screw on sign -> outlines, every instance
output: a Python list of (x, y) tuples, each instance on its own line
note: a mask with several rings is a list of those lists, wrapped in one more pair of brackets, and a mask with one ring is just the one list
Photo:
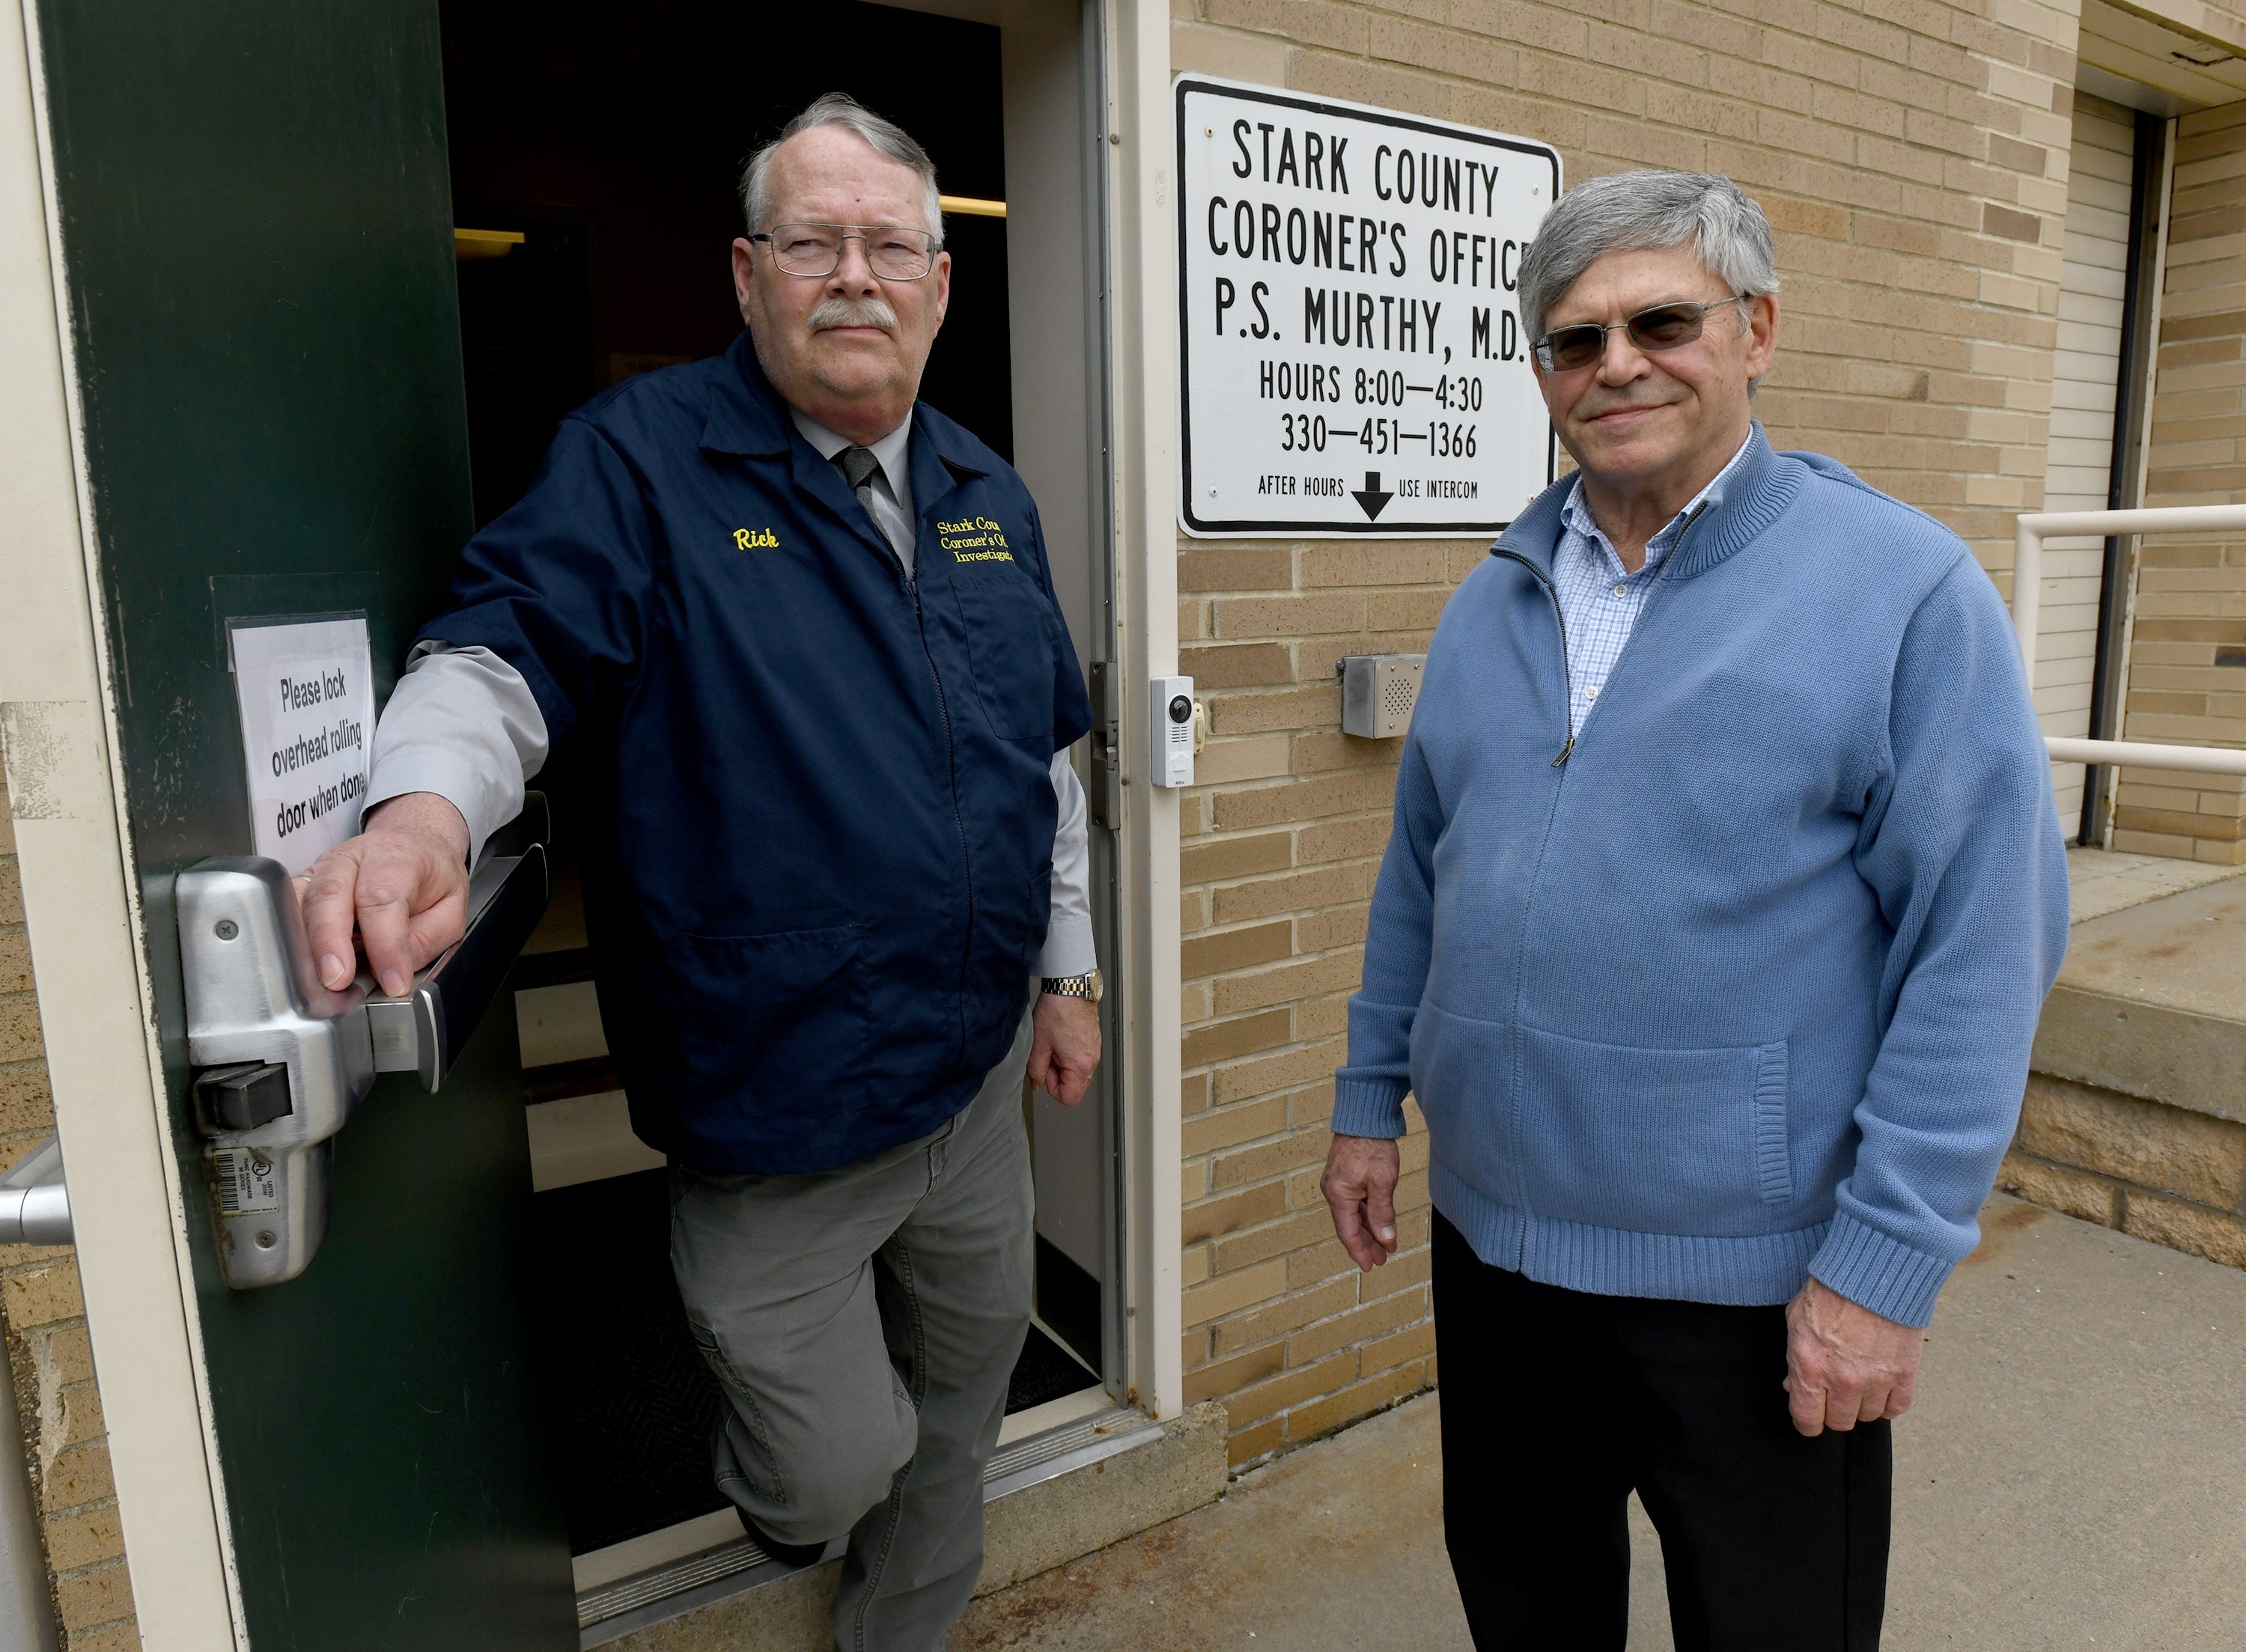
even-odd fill
[(1554, 477), (1556, 447), (1530, 371), (1514, 300), (1520, 262), (1562, 184), (1557, 152), (1534, 141), (1337, 100), (1313, 99), (1201, 76), (1176, 82), (1182, 525), (1193, 535), (1453, 536), (1494, 534)]

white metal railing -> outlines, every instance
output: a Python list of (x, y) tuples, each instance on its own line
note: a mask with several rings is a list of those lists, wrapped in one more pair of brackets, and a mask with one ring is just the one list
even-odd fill
[[(2052, 537), (2127, 535), (2246, 528), (2246, 504), (2032, 513), (2018, 517), (2012, 613), (2022, 656), (2032, 686), (2037, 650), (2043, 540)], [(2045, 736), (2045, 743), (2052, 760), (2246, 775), (2246, 750), (2066, 737)]]

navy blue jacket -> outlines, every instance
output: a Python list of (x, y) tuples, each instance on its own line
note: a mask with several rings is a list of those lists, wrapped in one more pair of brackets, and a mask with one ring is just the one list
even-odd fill
[(916, 404), (909, 452), (918, 534), (913, 579), (835, 469), (800, 437), (743, 333), (725, 356), (630, 378), (566, 418), (527, 494), (467, 545), (453, 580), (454, 605), (423, 636), (495, 651), (525, 676), (557, 749), (574, 744), (600, 798), (588, 899), (603, 1022), (643, 1140), (702, 1170), (770, 1174), (827, 1170), (932, 1132), (966, 1104), (1015, 1036), (1047, 924), (1056, 809), (1049, 760), (1091, 723), (1080, 670), (1054, 596), (1037, 510), (1012, 467), (941, 413)]

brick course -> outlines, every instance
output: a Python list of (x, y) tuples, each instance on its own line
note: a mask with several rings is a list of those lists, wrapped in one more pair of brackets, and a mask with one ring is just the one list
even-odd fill
[[(1757, 405), (1776, 443), (1827, 452), (1956, 528), (2007, 588), (2012, 513), (2041, 506), (2070, 151), (2074, 13), (2018, 0), (1861, 8), (1811, 0), (1606, 0), (1563, 5), (1420, 0), (1176, 0), (1173, 66), (1371, 103), (1541, 139), (1560, 147), (1569, 180), (1646, 164), (1723, 170), (1758, 195), (1778, 232), (1785, 323), (1778, 364)], [(1487, 550), (1473, 541), (1185, 541), (1179, 544), (1181, 656), (1212, 714), (1202, 786), (1183, 800), (1186, 1367), (1191, 1397), (1222, 1397), (1232, 1412), (1235, 1462), (1283, 1449), (1402, 1397), (1435, 1379), (1426, 1297), (1426, 1139), (1414, 1109), (1399, 1198), (1405, 1248), (1372, 1275), (1350, 1268), (1327, 1229), (1317, 1179), (1372, 880), (1385, 846), (1399, 744), (1341, 737), (1334, 663), (1345, 653), (1423, 650), (1445, 599)]]
[(2035, 1072), (2028, 1080), (2019, 1131), (1997, 1185), (2042, 1206), (2235, 1267), (2246, 1268), (2246, 1125)]
[[(75, 1259), (70, 1248), (0, 1245), (0, 1329), (42, 1513), (46, 1556), (65, 1652), (138, 1652), (140, 1642)], [(10, 811), (0, 785), (0, 1166), (15, 1163), (53, 1130), (53, 1112), (29, 962)]]

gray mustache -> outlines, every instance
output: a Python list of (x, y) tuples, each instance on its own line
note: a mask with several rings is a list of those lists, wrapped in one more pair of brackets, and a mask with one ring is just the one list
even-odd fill
[(886, 302), (878, 298), (828, 297), (814, 308), (808, 318), (808, 326), (814, 331), (848, 326), (872, 326), (894, 334), (900, 324), (895, 309)]

